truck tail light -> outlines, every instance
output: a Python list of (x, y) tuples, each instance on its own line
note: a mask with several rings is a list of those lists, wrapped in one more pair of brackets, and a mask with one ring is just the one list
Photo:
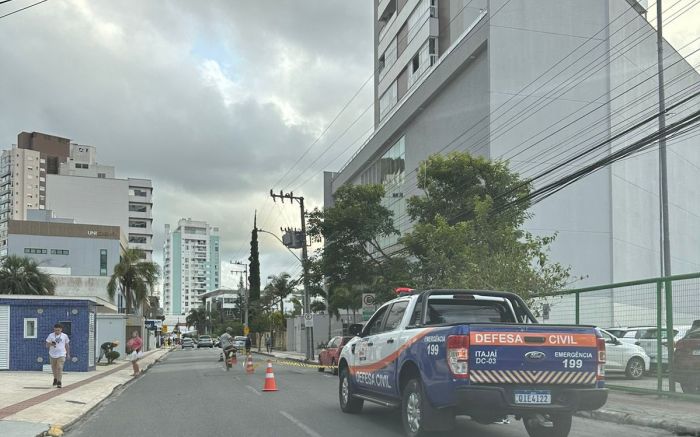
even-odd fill
[(469, 368), (468, 364), (469, 358), (469, 351), (470, 339), (468, 335), (452, 335), (447, 337), (447, 357), (448, 365), (454, 378), (468, 378), (468, 374)]
[(596, 342), (597, 346), (597, 371), (596, 380), (603, 380), (605, 376), (606, 351), (606, 346), (605, 339), (599, 335)]

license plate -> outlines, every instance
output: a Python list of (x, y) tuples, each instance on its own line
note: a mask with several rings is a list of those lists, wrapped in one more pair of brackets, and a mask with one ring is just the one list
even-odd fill
[(692, 353), (692, 355), (696, 356), (700, 356), (700, 350), (693, 350)]
[(525, 404), (542, 405), (546, 405), (551, 404), (551, 392), (547, 390), (517, 390), (514, 391), (515, 401), (516, 404)]

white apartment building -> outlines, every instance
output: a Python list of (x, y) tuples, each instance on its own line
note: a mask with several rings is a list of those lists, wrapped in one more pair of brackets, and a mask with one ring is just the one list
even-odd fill
[(115, 170), (114, 166), (100, 165), (97, 161), (96, 146), (83, 145), (72, 143), (70, 145), (70, 155), (67, 161), (59, 164), (59, 174), (69, 176), (81, 176), (97, 178), (115, 178)]
[(0, 256), (7, 256), (7, 226), (8, 220), (27, 220), (27, 209), (44, 207), (39, 203), (43, 200), (45, 193), (45, 169), (41, 167), (41, 160), (39, 152), (14, 147), (10, 150), (3, 150), (0, 159)]
[(191, 309), (198, 308), (201, 304), (201, 297), (204, 293), (219, 289), (221, 282), (219, 236), (219, 228), (210, 226), (207, 222), (182, 218), (175, 229), (171, 229), (169, 224), (165, 225), (166, 239), (164, 245), (163, 280), (163, 296), (162, 301), (165, 314), (172, 315), (186, 315)]
[[(343, 184), (383, 183), (387, 190), (384, 204), (394, 212), (395, 225), (403, 234), (413, 226), (406, 212), (406, 198), (424, 193), (417, 188), (417, 167), (429, 155), (459, 150), (496, 160), (504, 160), (524, 178), (533, 177), (565, 159), (605, 141), (658, 111), (656, 32), (646, 18), (645, 3), (632, 0), (471, 0), (375, 0), (375, 132), (361, 150), (338, 172), (325, 174), (325, 205), (332, 205), (332, 194)], [(659, 155), (652, 150), (648, 153), (639, 153), (597, 171), (534, 206), (525, 228), (536, 235), (558, 234), (551, 251), (552, 259), (572, 268), (572, 277), (584, 276), (579, 286), (603, 284), (659, 276)], [(668, 153), (672, 271), (676, 274), (700, 271), (700, 189), (700, 149), (693, 135), (668, 140)], [(664, 44), (666, 108), (700, 90), (700, 74), (670, 44)], [(604, 145), (596, 154), (560, 167), (543, 180), (548, 183), (629, 145), (658, 129), (657, 123), (649, 123)], [(700, 98), (694, 98), (668, 112), (667, 126), (700, 109)], [(387, 246), (397, 243), (395, 238), (382, 242)]]

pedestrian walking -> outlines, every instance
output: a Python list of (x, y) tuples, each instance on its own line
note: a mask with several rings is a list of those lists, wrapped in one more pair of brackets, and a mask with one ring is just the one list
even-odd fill
[(66, 359), (70, 359), (70, 340), (68, 336), (62, 332), (63, 327), (60, 323), (54, 324), (54, 331), (47, 336), (45, 344), (49, 351), (51, 365), (53, 376), (53, 385), (60, 389), (62, 386), (62, 376), (64, 364)]
[(135, 329), (132, 333), (132, 337), (127, 343), (127, 347), (130, 351), (129, 359), (132, 364), (133, 372), (132, 376), (138, 376), (140, 372), (138, 362), (143, 354), (141, 350), (142, 348), (143, 342), (139, 334)]
[(246, 338), (245, 343), (246, 355), (250, 354), (251, 349), (252, 345), (252, 342), (249, 334)]
[(96, 362), (99, 363), (103, 357), (106, 357), (108, 361), (108, 364), (112, 364), (113, 360), (108, 354), (108, 353), (113, 351), (119, 344), (119, 340), (113, 340), (115, 341), (110, 341), (102, 343), (100, 347), (100, 354)]
[(272, 343), (271, 338), (272, 337), (268, 336), (266, 338), (266, 348), (268, 353), (270, 353), (272, 348)]

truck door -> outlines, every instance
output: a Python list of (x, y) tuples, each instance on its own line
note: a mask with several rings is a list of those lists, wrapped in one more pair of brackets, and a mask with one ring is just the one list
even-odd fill
[(382, 329), (386, 315), (387, 315), (388, 305), (385, 305), (375, 312), (371, 319), (367, 323), (361, 334), (361, 338), (356, 347), (352, 372), (354, 381), (361, 390), (374, 392), (376, 388), (374, 372), (378, 366), (375, 346), (375, 342)]
[(404, 300), (393, 303), (389, 310), (381, 333), (377, 335), (374, 341), (374, 352), (378, 363), (378, 367), (375, 373), (375, 380), (376, 390), (380, 393), (386, 395), (398, 395), (398, 390), (397, 383), (398, 379), (396, 374), (398, 357), (397, 351), (402, 343), (400, 336), (401, 332), (401, 324), (410, 300)]

